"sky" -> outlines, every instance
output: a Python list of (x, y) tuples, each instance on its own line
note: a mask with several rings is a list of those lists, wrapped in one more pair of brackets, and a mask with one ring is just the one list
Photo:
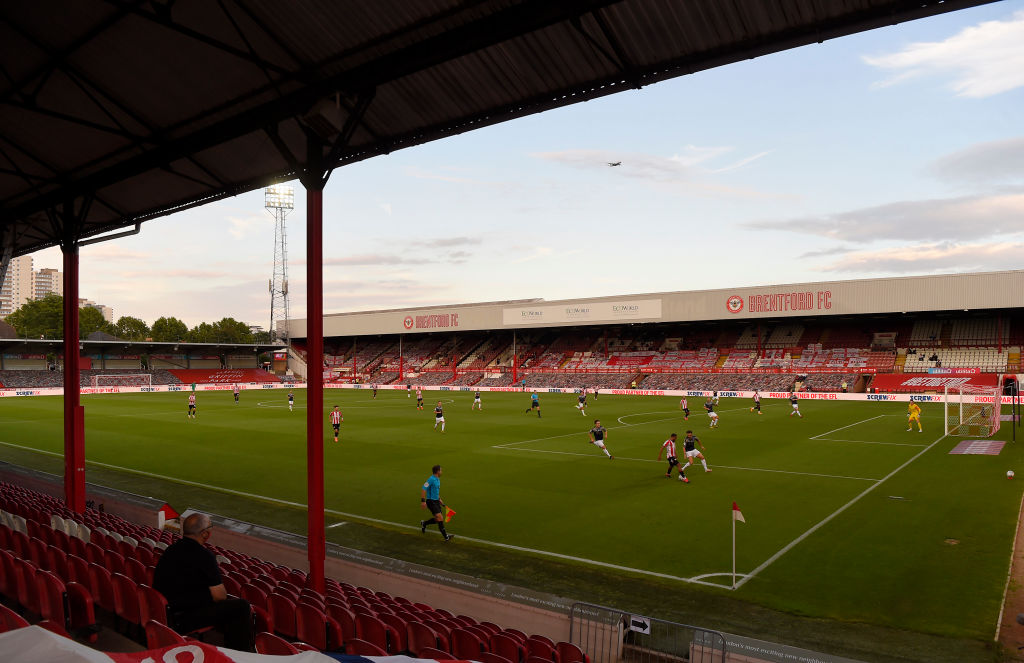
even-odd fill
[[(327, 313), (527, 298), (561, 299), (790, 283), (1024, 268), (1024, 0), (1005, 1), (773, 54), (513, 121), (340, 168), (332, 174), (324, 195), (324, 309)], [(261, 190), (142, 224), (140, 235), (82, 247), (80, 295), (151, 324), (157, 317), (174, 315), (190, 325), (227, 318), (268, 326), (275, 229)], [(295, 208), (287, 218), (291, 318), (305, 318), (305, 195), (296, 182)], [(62, 267), (59, 249), (34, 253), (34, 267)]]

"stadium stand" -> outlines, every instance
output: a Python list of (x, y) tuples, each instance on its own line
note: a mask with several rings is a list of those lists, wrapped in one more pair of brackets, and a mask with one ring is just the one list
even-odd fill
[[(175, 533), (132, 523), (118, 516), (88, 507), (83, 515), (71, 512), (57, 498), (0, 480), (0, 595), (20, 608), (28, 619), (0, 605), (0, 631), (34, 623), (91, 640), (107, 624), (113, 624), (142, 645), (180, 644), (182, 637), (167, 627), (166, 601), (151, 587), (152, 574), (161, 551), (180, 537)], [(221, 546), (206, 544), (218, 557), (225, 585), (231, 595), (240, 595), (251, 602), (257, 627), (257, 649), (260, 653), (289, 654), (303, 650), (328, 651), (382, 656), (400, 654), (441, 659), (466, 658), (495, 662), (502, 654), (517, 653), (516, 663), (529, 651), (544, 649), (550, 663), (586, 663), (588, 658), (571, 643), (555, 643), (540, 635), (527, 636), (521, 631), (439, 609), (401, 597), (327, 578), (323, 594), (308, 586), (306, 573)]]
[(216, 370), (194, 369), (176, 369), (169, 371), (183, 384), (198, 383), (205, 383), (209, 384), (242, 382), (247, 383), (279, 382), (280, 380), (275, 374), (258, 369), (220, 369)]
[[(1, 370), (0, 375), (0, 382), (8, 388), (58, 388), (63, 387), (63, 371), (35, 370)], [(170, 372), (162, 369), (147, 371), (124, 369), (88, 369), (81, 371), (80, 384), (84, 387), (92, 386), (92, 377), (96, 375), (113, 376), (122, 373), (126, 376), (147, 373), (151, 376), (151, 384), (180, 384), (181, 380)], [(138, 384), (138, 380), (132, 380), (126, 377), (124, 384)], [(104, 384), (115, 384), (117, 379), (111, 378)]]

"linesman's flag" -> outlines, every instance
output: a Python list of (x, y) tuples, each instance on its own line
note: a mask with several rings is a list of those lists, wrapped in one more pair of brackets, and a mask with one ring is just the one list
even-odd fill
[(446, 505), (445, 508), (445, 522), (451, 522), (452, 517), (456, 515), (456, 511), (450, 507)]
[(742, 513), (739, 508), (735, 502), (733, 502), (732, 507), (732, 512), (734, 521), (737, 521), (745, 523), (745, 519)]

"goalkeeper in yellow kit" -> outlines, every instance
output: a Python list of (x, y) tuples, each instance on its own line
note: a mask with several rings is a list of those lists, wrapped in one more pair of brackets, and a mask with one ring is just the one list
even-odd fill
[(908, 432), (912, 430), (913, 423), (916, 422), (918, 427), (918, 433), (923, 432), (920, 418), (921, 410), (920, 406), (915, 402), (910, 402), (908, 406), (908, 426), (907, 430)]

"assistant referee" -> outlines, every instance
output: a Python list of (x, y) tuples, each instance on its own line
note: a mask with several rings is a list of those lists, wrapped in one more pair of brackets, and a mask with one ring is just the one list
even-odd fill
[(421, 491), (421, 508), (429, 509), (433, 516), (431, 519), (421, 521), (421, 532), (425, 533), (428, 526), (436, 523), (445, 541), (450, 541), (455, 537), (446, 532), (443, 512), (444, 502), (440, 497), (440, 477), (442, 473), (442, 468), (439, 464), (432, 467), (432, 474), (423, 485)]

